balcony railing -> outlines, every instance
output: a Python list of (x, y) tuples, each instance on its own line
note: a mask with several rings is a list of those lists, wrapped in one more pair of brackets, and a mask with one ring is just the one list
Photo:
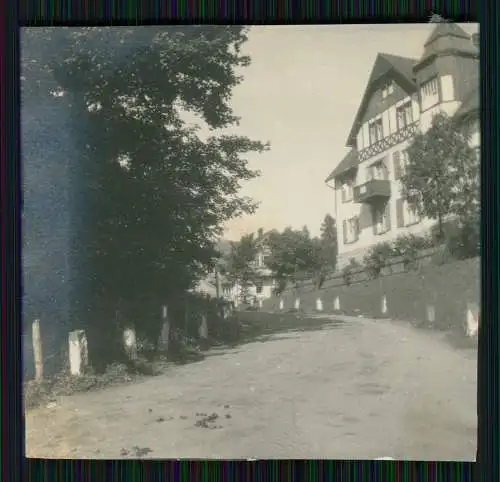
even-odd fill
[(410, 124), (375, 143), (363, 149), (358, 152), (359, 161), (361, 162), (367, 159), (371, 158), (410, 138), (416, 135), (419, 123), (417, 122)]
[(386, 180), (371, 180), (365, 183), (354, 187), (353, 196), (354, 202), (359, 203), (369, 203), (379, 199), (385, 199), (389, 198), (391, 194), (390, 181)]

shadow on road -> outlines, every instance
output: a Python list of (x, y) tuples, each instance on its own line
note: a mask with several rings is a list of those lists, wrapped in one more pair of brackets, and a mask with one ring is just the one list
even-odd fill
[(332, 320), (331, 316), (317, 317), (306, 317), (299, 313), (282, 313), (276, 314), (254, 311), (250, 312), (242, 311), (237, 312), (220, 327), (217, 336), (208, 341), (205, 346), (200, 345), (201, 350), (195, 350), (185, 347), (171, 357), (170, 361), (177, 365), (184, 365), (203, 361), (206, 357), (222, 355), (239, 347), (251, 343), (262, 343), (281, 340), (285, 338), (296, 337), (305, 332), (321, 330), (325, 328), (333, 329), (344, 324), (342, 321)]
[(282, 339), (288, 335), (293, 336), (304, 332), (321, 330), (325, 328), (333, 329), (344, 324), (342, 321), (334, 320), (330, 317), (306, 317), (302, 314), (292, 313), (276, 314), (261, 312), (248, 312), (242, 311), (234, 314), (232, 318), (227, 321), (227, 325), (221, 337), (221, 340), (212, 352), (215, 355), (219, 350), (224, 353), (224, 349), (234, 349), (242, 345), (258, 342), (263, 343)]

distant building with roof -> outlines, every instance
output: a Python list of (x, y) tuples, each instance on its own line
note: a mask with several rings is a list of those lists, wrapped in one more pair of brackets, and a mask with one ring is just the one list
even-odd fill
[(269, 298), (273, 295), (273, 291), (275, 287), (275, 282), (272, 271), (268, 268), (266, 262), (270, 254), (270, 249), (268, 245), (268, 234), (260, 232), (257, 237), (256, 241), (257, 247), (257, 253), (253, 265), (256, 275), (254, 282), (250, 284), (245, 291), (239, 283), (235, 283), (227, 279), (223, 278), (221, 282), (222, 294), (223, 298), (234, 303), (236, 307), (240, 304), (245, 302), (244, 298), (247, 297), (246, 302), (252, 304)]
[(407, 157), (406, 150), (417, 132), (428, 131), (435, 113), (443, 111), (469, 124), (472, 133), (471, 144), (479, 152), (480, 139), (479, 130), (479, 34), (471, 36), (454, 23), (438, 23), (424, 45), (422, 58), (414, 59), (382, 53), (378, 54), (346, 143), (349, 151), (325, 181), (334, 188), (335, 215), (338, 224), (339, 268), (353, 258), (360, 259), (371, 246), (383, 241), (390, 241), (402, 234), (421, 233), (431, 228), (435, 221), (420, 218), (401, 197), (399, 180), (404, 172)]

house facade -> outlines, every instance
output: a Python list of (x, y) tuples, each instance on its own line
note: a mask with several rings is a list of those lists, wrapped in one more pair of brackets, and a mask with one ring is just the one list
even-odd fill
[(416, 234), (426, 232), (434, 225), (435, 221), (419, 217), (402, 197), (400, 179), (403, 175), (407, 156), (406, 150), (418, 132), (425, 132), (430, 128), (434, 114), (441, 111), (464, 120), (472, 131), (471, 144), (479, 151), (480, 140), (479, 129), (479, 59), (478, 36), (470, 36), (462, 29), (453, 23), (441, 23), (436, 26), (423, 46), (423, 54), (419, 60), (380, 53), (377, 57), (346, 143), (349, 151), (325, 181), (334, 191), (334, 210), (338, 225), (339, 267), (344, 266), (352, 258), (361, 259), (370, 247), (380, 242), (391, 241), (403, 234)]
[[(254, 268), (258, 276), (256, 282), (250, 285), (247, 290), (248, 303), (252, 304), (257, 303), (271, 297), (275, 286), (275, 282), (271, 271), (266, 265), (266, 259), (270, 252), (264, 236), (258, 240), (258, 251), (254, 261)], [(222, 296), (227, 300), (233, 302), (236, 307), (243, 302), (244, 292), (242, 286), (238, 283), (227, 282), (222, 282)]]

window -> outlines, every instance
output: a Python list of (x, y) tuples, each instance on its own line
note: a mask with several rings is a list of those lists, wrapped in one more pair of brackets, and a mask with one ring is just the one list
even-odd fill
[(383, 159), (371, 165), (367, 169), (367, 181), (378, 180), (388, 180), (388, 170)]
[(373, 226), (374, 234), (379, 235), (383, 234), (389, 231), (391, 227), (390, 216), (390, 204), (386, 202), (385, 206), (381, 206), (373, 207), (372, 215), (373, 219)]
[(263, 290), (263, 282), (261, 281), (257, 281), (256, 284), (256, 292), (257, 294), (261, 294)]
[(396, 151), (393, 153), (394, 175), (395, 180), (398, 180), (405, 174), (406, 168), (408, 165), (409, 159), (407, 150), (403, 150), (401, 151)]
[(341, 200), (343, 203), (352, 201), (353, 195), (353, 182), (354, 181), (350, 180), (344, 182), (341, 187)]
[(263, 266), (263, 256), (260, 252), (257, 256), (256, 261), (256, 266), (260, 268), (261, 267)]
[(405, 225), (408, 226), (419, 223), (421, 219), (417, 209), (416, 209), (409, 204), (409, 203), (405, 201), (404, 205)]
[(383, 138), (383, 130), (382, 119), (380, 118), (369, 122), (369, 132), (370, 144), (373, 144), (379, 141)]
[(353, 217), (343, 221), (343, 236), (344, 244), (355, 243), (359, 238), (359, 217)]
[(438, 81), (437, 77), (422, 84), (421, 89), (421, 106), (422, 106), (421, 110), (424, 111), (438, 103), (439, 103)]
[(409, 163), (409, 158), (408, 151), (406, 150), (402, 150), (401, 153), (402, 164), (403, 170), (403, 174), (405, 170)]
[(413, 122), (413, 114), (411, 100), (396, 109), (397, 129), (399, 130), (404, 128)]
[(396, 201), (397, 227), (400, 228), (410, 226), (416, 224), (418, 224), (421, 220), (420, 214), (419, 214), (417, 209), (413, 208), (405, 199), (399, 199)]
[(394, 90), (394, 84), (391, 80), (390, 82), (386, 83), (382, 89), (382, 98), (384, 99), (388, 97), (389, 95), (393, 94)]

